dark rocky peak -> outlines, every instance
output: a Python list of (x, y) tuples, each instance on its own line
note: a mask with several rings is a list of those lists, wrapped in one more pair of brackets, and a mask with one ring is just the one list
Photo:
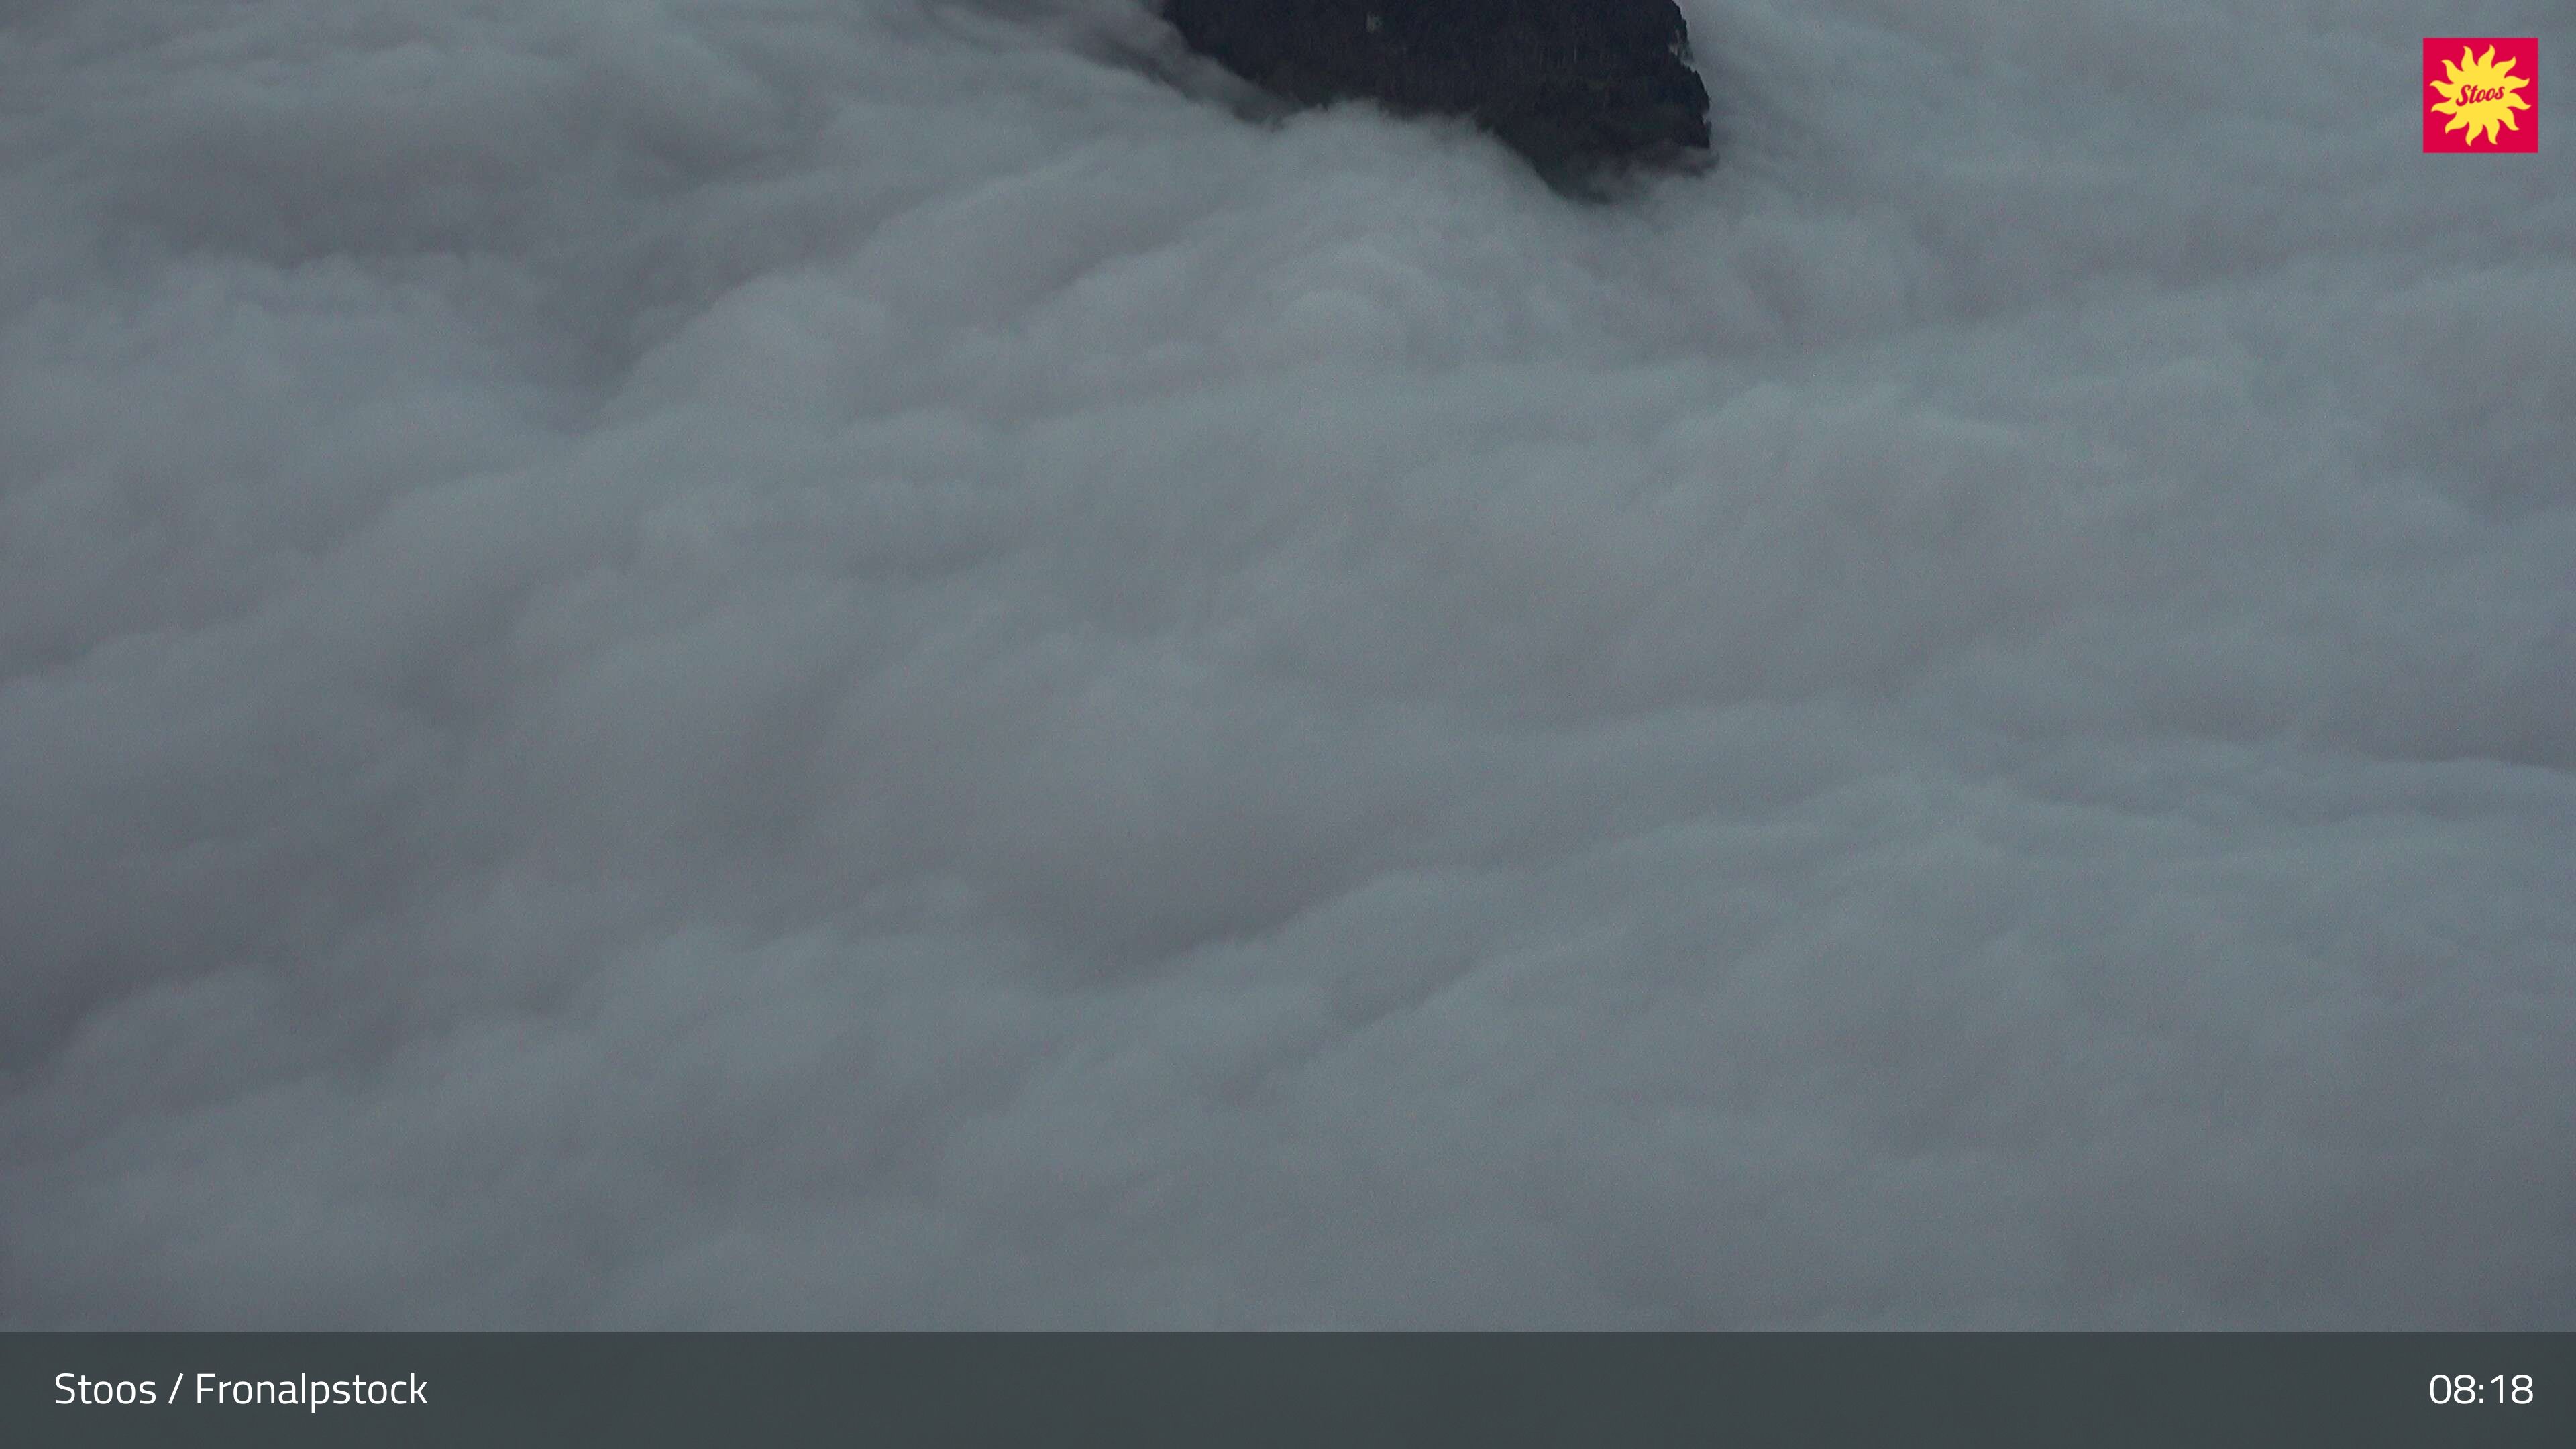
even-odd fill
[(1519, 152), (1553, 183), (1583, 190), (1606, 174), (1639, 166), (1705, 159), (1711, 146), (1708, 91), (1691, 65), (1685, 20), (1672, 0), (1163, 0), (1163, 15), (1190, 47), (1275, 95), (1306, 106), (1369, 98), (1398, 113), (1466, 116)]

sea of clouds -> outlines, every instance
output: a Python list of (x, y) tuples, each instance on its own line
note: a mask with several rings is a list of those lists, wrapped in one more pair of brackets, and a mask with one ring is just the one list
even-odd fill
[(1686, 0), (1725, 161), (1594, 206), (1565, 200), (1469, 130), (1352, 109), (1263, 123), (1129, 0), (13, 0), (0, 6), (0, 1323), (12, 1326), (1351, 1325), (2576, 1326), (2576, 119), (2547, 94), (2540, 156), (2419, 155), (2421, 36), (2541, 33), (2545, 63), (2576, 52), (2558, 4), (2350, 0)]

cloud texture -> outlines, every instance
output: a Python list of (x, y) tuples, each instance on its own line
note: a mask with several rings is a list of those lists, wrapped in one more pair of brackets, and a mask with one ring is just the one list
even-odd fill
[(2553, 89), (2539, 157), (2417, 155), (2417, 37), (2565, 32), (2529, 2), (1688, 0), (1726, 162), (1602, 208), (1568, 204), (1470, 132), (1352, 110), (1251, 124), (1124, 0), (20, 1), (0, 13), (0, 1313), (8, 1326), (1257, 1325), (2576, 1326), (2576, 193)]

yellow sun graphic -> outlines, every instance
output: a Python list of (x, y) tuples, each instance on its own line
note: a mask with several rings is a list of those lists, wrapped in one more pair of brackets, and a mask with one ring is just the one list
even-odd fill
[(2465, 142), (2474, 144), (2482, 130), (2489, 141), (2497, 141), (2501, 129), (2520, 130), (2512, 111), (2531, 109), (2527, 101), (2512, 93), (2530, 84), (2526, 78), (2510, 75), (2517, 61), (2512, 56), (2497, 64), (2493, 45), (2480, 58), (2465, 46), (2458, 62), (2444, 61), (2448, 79), (2429, 83), (2444, 98), (2429, 109), (2453, 117), (2443, 129), (2445, 133), (2466, 128)]

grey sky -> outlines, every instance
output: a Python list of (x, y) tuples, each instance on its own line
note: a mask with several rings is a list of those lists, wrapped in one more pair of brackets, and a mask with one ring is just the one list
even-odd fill
[(1685, 1), (1719, 111), (1723, 166), (1604, 208), (1569, 205), (1470, 132), (1347, 109), (1264, 128), (1154, 76), (1153, 26), (1121, 0), (531, 0), (28, 3), (0, 10), (0, 1325), (926, 1325), (2576, 1326), (2576, 131), (2545, 71), (2539, 157), (2418, 155), (2418, 37), (2539, 33), (2547, 66), (2576, 49), (2560, 6), (2365, 0)]

